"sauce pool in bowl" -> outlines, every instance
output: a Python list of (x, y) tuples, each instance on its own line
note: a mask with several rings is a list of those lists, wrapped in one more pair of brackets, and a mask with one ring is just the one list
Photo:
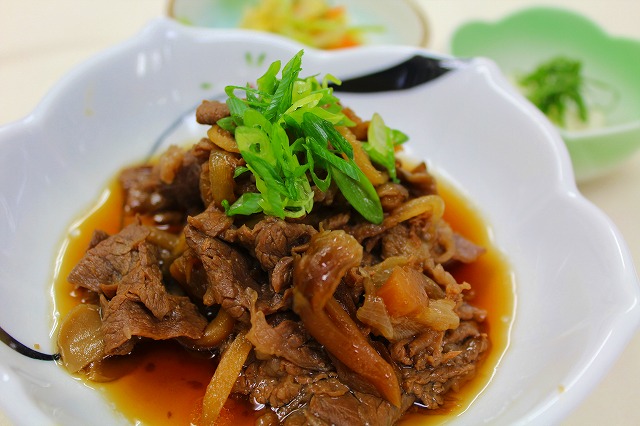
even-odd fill
[[(101, 392), (108, 402), (129, 421), (136, 424), (161, 425), (197, 424), (200, 418), (203, 395), (216, 367), (217, 357), (209, 351), (194, 352), (185, 350), (176, 342), (153, 342), (139, 343), (131, 356), (111, 358), (102, 369), (118, 379), (101, 383), (82, 379), (86, 385)], [(438, 189), (446, 204), (444, 218), (454, 230), (487, 250), (475, 263), (461, 265), (451, 271), (457, 280), (471, 283), (474, 296), (471, 302), (488, 313), (484, 326), (491, 342), (491, 348), (476, 377), (458, 390), (447, 394), (445, 404), (437, 410), (427, 410), (416, 404), (405, 414), (400, 423), (410, 425), (437, 424), (464, 411), (490, 382), (502, 356), (508, 347), (510, 326), (513, 319), (514, 305), (514, 280), (507, 261), (497, 248), (492, 245), (488, 226), (468, 200), (464, 199), (454, 188), (440, 180)], [(67, 282), (66, 277), (85, 253), (94, 230), (99, 229), (111, 234), (118, 232), (127, 220), (122, 213), (123, 195), (117, 179), (113, 179), (90, 210), (71, 225), (57, 257), (57, 266), (53, 280), (55, 318), (62, 318), (85, 297), (85, 293)], [(226, 403), (217, 424), (226, 425), (252, 425), (265, 410), (245, 400), (231, 397)]]

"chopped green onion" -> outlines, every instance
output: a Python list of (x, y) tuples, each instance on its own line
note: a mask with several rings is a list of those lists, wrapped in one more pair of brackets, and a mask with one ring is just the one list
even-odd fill
[(262, 196), (260, 194), (247, 192), (242, 194), (231, 206), (227, 200), (222, 200), (222, 205), (226, 213), (231, 216), (236, 214), (245, 215), (249, 215), (261, 212), (262, 208), (258, 205), (262, 199)]
[(556, 57), (540, 65), (530, 73), (520, 78), (519, 82), (529, 100), (535, 105), (552, 121), (559, 125), (564, 125), (569, 105), (573, 104), (576, 108), (579, 119), (585, 123), (588, 119), (588, 111), (582, 94), (584, 89), (584, 79), (582, 75), (582, 65), (580, 61), (562, 57)]
[(385, 124), (382, 118), (378, 113), (374, 113), (370, 122), (368, 129), (368, 143), (364, 144), (363, 147), (371, 159), (371, 160), (387, 169), (390, 177), (394, 182), (398, 181), (396, 173), (395, 160), (395, 144), (392, 138), (392, 132)]
[[(312, 210), (314, 194), (312, 183), (321, 191), (326, 191), (333, 181), (357, 212), (372, 223), (380, 223), (383, 218), (381, 203), (374, 187), (354, 161), (353, 147), (335, 127), (356, 125), (342, 111), (342, 107), (328, 82), (340, 83), (339, 79), (328, 75), (320, 82), (314, 77), (300, 78), (303, 49), (282, 67), (281, 78), (277, 78), (281, 68), (280, 60), (273, 62), (258, 80), (255, 87), (227, 86), (225, 91), (231, 116), (217, 121), (220, 127), (233, 133), (246, 166), (236, 168), (234, 178), (249, 171), (254, 176), (258, 192), (244, 194), (232, 204), (222, 203), (228, 215), (264, 213), (282, 218), (303, 216)], [(407, 139), (403, 133), (387, 127), (377, 113), (372, 120), (368, 152), (372, 160), (388, 169), (392, 179), (396, 179), (394, 147)]]
[(328, 167), (338, 187), (349, 203), (367, 220), (378, 225), (383, 219), (383, 210), (379, 198), (375, 189), (371, 183), (360, 169), (358, 169), (358, 175), (357, 179), (353, 179), (332, 166)]

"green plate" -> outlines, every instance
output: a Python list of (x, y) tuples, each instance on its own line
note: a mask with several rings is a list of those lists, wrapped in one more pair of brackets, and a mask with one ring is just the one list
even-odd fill
[(454, 34), (451, 41), (451, 53), (460, 57), (486, 57), (496, 62), (506, 76), (514, 77), (533, 70), (541, 63), (560, 55), (582, 61), (585, 78), (590, 82), (592, 100), (601, 105), (602, 127), (571, 131), (559, 128), (571, 156), (577, 180), (584, 181), (604, 174), (626, 159), (640, 147), (640, 41), (610, 36), (596, 24), (585, 17), (568, 10), (548, 7), (537, 7), (520, 11), (496, 22), (470, 22), (460, 27)]

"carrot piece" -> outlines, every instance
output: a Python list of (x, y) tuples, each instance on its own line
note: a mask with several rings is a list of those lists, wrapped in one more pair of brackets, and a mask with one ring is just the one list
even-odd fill
[(420, 277), (416, 275), (422, 273), (411, 268), (395, 267), (386, 282), (376, 291), (376, 295), (382, 298), (386, 306), (387, 310), (392, 317), (414, 317), (429, 306), (429, 299), (423, 286)]

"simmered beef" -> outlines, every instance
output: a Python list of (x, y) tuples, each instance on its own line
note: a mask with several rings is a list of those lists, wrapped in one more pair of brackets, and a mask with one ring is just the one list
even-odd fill
[(121, 172), (120, 181), (125, 193), (125, 212), (131, 214), (152, 215), (178, 215), (181, 223), (190, 214), (195, 214), (203, 210), (204, 206), (199, 187), (202, 164), (208, 159), (209, 152), (212, 146), (210, 142), (204, 141), (195, 145), (190, 151), (184, 151), (180, 148), (174, 147), (162, 155), (157, 165), (153, 166), (144, 165), (128, 168)]
[(287, 361), (273, 358), (263, 361), (255, 361), (249, 364), (244, 373), (235, 384), (234, 392), (247, 395), (255, 402), (273, 407), (286, 426), (316, 424), (314, 425), (393, 425), (414, 401), (412, 396), (404, 394), (400, 407), (396, 407), (378, 396), (352, 390), (338, 378), (335, 372), (314, 372), (295, 366)]
[[(430, 410), (443, 406), (446, 394), (473, 378), (491, 346), (483, 324), (488, 314), (474, 305), (470, 283), (456, 281), (449, 267), (476, 261), (485, 250), (455, 232), (443, 218), (444, 202), (425, 163), (409, 170), (398, 163), (398, 179), (392, 179), (389, 172), (369, 162), (373, 188), (380, 199), (382, 219), (369, 222), (351, 206), (334, 182), (322, 192), (317, 177), (304, 183), (316, 204), (294, 218), (268, 216), (254, 205), (257, 188), (263, 185), (240, 155), (233, 135), (215, 124), (230, 113), (226, 103), (205, 100), (197, 111), (198, 123), (213, 125), (211, 133), (188, 150), (171, 146), (154, 164), (127, 168), (120, 175), (124, 196), (125, 227), (113, 236), (97, 230), (86, 253), (68, 276), (69, 283), (88, 290), (94, 303), (89, 313), (95, 320), (99, 302), (99, 358), (128, 354), (138, 341), (175, 339), (189, 350), (206, 350), (234, 367), (224, 389), (270, 409), (259, 424), (311, 425), (393, 425), (415, 403)], [(337, 129), (366, 157), (360, 141), (366, 137), (370, 123), (345, 110), (356, 127)], [(229, 206), (236, 200), (247, 200), (252, 215), (236, 214)], [(268, 172), (279, 164), (266, 154), (262, 165)], [(289, 188), (282, 187), (278, 196), (289, 197)], [(256, 128), (249, 131), (256, 139), (263, 136)], [(311, 155), (299, 149), (294, 155)]]
[(435, 355), (429, 355), (429, 350), (420, 352), (413, 356), (413, 362), (407, 364), (413, 368), (402, 369), (404, 391), (415, 396), (418, 400), (428, 408), (433, 409), (440, 407), (444, 402), (444, 395), (452, 389), (457, 389), (467, 381), (474, 377), (478, 366), (489, 348), (489, 341), (487, 335), (479, 331), (477, 324), (463, 321), (457, 329), (445, 334), (443, 352)]
[(163, 340), (179, 337), (197, 338), (201, 336), (207, 321), (199, 312), (195, 305), (186, 297), (169, 294), (165, 286), (159, 264), (158, 248), (147, 241), (150, 233), (147, 227), (132, 223), (117, 234), (110, 236), (103, 234), (92, 242), (93, 247), (88, 250), (85, 256), (70, 273), (68, 281), (73, 284), (84, 287), (100, 295), (102, 310), (102, 329), (106, 355), (119, 355), (129, 353), (139, 337)]
[(171, 312), (173, 305), (162, 281), (162, 275), (158, 263), (155, 247), (149, 244), (142, 244), (139, 248), (138, 261), (128, 273), (124, 275), (118, 284), (116, 295), (121, 295), (136, 302), (139, 302), (147, 308), (156, 318), (161, 319)]
[(453, 238), (454, 245), (455, 251), (452, 256), (452, 260), (461, 262), (466, 263), (471, 263), (477, 260), (485, 251), (485, 249), (473, 243), (467, 239), (460, 235), (454, 233)]
[(163, 340), (181, 337), (196, 339), (200, 338), (207, 323), (205, 318), (201, 315), (193, 303), (187, 297), (169, 296), (170, 310), (167, 315), (160, 318), (155, 317), (141, 304), (123, 294), (117, 295), (102, 307), (103, 324), (102, 329), (104, 337), (106, 355), (122, 355), (131, 352), (136, 341), (135, 338), (147, 338), (155, 340)]
[(335, 397), (330, 395), (316, 394), (311, 398), (308, 408), (304, 411), (305, 419), (305, 424), (334, 425), (354, 425), (389, 426), (395, 424), (409, 407), (413, 404), (414, 400), (411, 396), (405, 394), (399, 407), (394, 406), (382, 398), (369, 394), (357, 392), (350, 392)]
[(284, 359), (276, 357), (272, 357), (264, 360), (256, 360), (249, 363), (242, 376), (238, 378), (234, 388), (234, 392), (248, 396), (252, 400), (260, 404), (267, 404), (275, 409), (282, 418), (297, 410), (304, 408), (314, 394), (322, 392), (334, 396), (340, 395), (349, 392), (348, 388), (337, 380), (336, 372), (321, 372), (304, 369)]
[(379, 186), (376, 190), (381, 201), (383, 209), (386, 211), (391, 211), (400, 206), (409, 198), (409, 191), (402, 185), (394, 183), (386, 183)]
[(412, 196), (419, 196), (433, 194), (437, 194), (437, 183), (433, 175), (428, 172), (427, 167), (425, 163), (422, 163), (412, 170), (401, 168), (399, 169), (398, 174), (404, 185), (406, 185), (409, 191)]
[(257, 292), (260, 288), (260, 284), (254, 277), (256, 270), (245, 253), (218, 238), (209, 237), (189, 224), (184, 230), (187, 243), (202, 264), (207, 276), (207, 287), (202, 300), (204, 304), (208, 306), (218, 304), (232, 316), (245, 322), (249, 322), (249, 312), (251, 301), (246, 289), (251, 289)]
[(285, 319), (273, 327), (267, 323), (264, 313), (260, 311), (253, 311), (251, 318), (252, 324), (247, 337), (259, 353), (283, 358), (299, 367), (314, 371), (328, 371), (330, 363), (325, 352), (322, 347), (316, 344), (301, 325), (296, 321)]
[(119, 233), (109, 238), (103, 239), (88, 251), (85, 256), (73, 269), (68, 277), (68, 281), (72, 284), (83, 287), (95, 292), (99, 293), (102, 285), (118, 284), (127, 273), (132, 270), (139, 261), (139, 246), (149, 244), (145, 241), (149, 233), (148, 229), (142, 226), (133, 224), (125, 228)]
[(214, 238), (220, 235), (233, 226), (233, 220), (222, 211), (211, 204), (205, 211), (195, 216), (188, 218), (188, 223), (192, 228), (209, 237)]
[(219, 120), (230, 115), (229, 109), (225, 102), (204, 100), (198, 107), (196, 111), (196, 118), (197, 122), (201, 124), (205, 124), (214, 125)]
[(251, 231), (238, 234), (240, 242), (249, 247), (253, 250), (255, 256), (263, 268), (268, 271), (273, 270), (281, 259), (292, 255), (292, 249), (299, 248), (307, 244), (313, 235), (317, 233), (316, 229), (310, 225), (290, 223), (280, 219), (269, 217), (255, 225)]

